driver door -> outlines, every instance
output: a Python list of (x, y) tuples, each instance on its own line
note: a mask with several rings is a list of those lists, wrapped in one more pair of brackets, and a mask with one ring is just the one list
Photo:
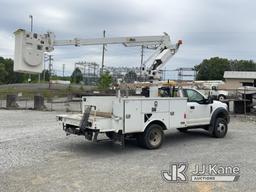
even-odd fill
[(192, 89), (183, 89), (183, 96), (188, 98), (187, 107), (187, 125), (189, 126), (200, 125), (204, 125), (209, 124), (210, 120), (211, 106), (211, 104), (207, 104), (203, 101), (205, 100), (204, 96), (197, 91)]

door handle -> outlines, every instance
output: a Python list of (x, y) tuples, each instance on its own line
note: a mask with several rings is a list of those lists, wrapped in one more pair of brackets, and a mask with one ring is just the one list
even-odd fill
[(195, 109), (195, 106), (190, 106), (190, 109)]

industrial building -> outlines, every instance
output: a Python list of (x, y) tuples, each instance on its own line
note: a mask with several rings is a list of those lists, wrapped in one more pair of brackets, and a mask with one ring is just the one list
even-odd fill
[(231, 89), (236, 89), (243, 86), (252, 86), (256, 87), (256, 71), (225, 71), (224, 74), (225, 83), (225, 87)]

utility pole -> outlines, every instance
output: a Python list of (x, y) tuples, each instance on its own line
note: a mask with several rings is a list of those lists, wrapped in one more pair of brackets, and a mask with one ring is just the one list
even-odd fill
[(45, 74), (46, 66), (46, 62), (50, 60), (47, 58), (49, 56), (46, 54), (44, 54), (44, 64), (43, 77), (43, 81), (45, 81)]
[[(107, 45), (103, 44), (102, 49), (102, 63), (101, 70), (101, 74), (103, 74), (104, 62), (105, 52), (106, 48), (104, 47)], [(105, 38), (106, 31), (104, 29), (103, 32), (103, 37)]]
[(140, 77), (142, 77), (142, 68), (144, 67), (143, 64), (144, 51), (144, 47), (142, 44), (141, 49), (141, 62), (140, 73)]
[(63, 76), (64, 78), (65, 68), (65, 64), (63, 64)]
[[(33, 15), (29, 15), (30, 23), (30, 31), (33, 32)], [(32, 82), (31, 81), (31, 74), (29, 74), (28, 83)], [(39, 75), (40, 75), (40, 74), (39, 73)]]
[(48, 67), (49, 73), (49, 89), (51, 89), (51, 79), (53, 67), (52, 62), (53, 60), (52, 55), (49, 55), (49, 69)]
[(33, 15), (29, 15), (30, 21), (30, 29), (32, 33), (33, 31)]

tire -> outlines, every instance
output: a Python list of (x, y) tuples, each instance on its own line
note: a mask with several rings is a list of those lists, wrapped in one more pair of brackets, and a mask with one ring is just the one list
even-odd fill
[(189, 130), (186, 128), (177, 128), (177, 130), (180, 132), (185, 133)]
[(218, 96), (218, 100), (221, 101), (225, 100), (226, 98), (226, 96), (222, 94)]
[(228, 126), (227, 121), (223, 118), (217, 118), (215, 121), (214, 125), (213, 136), (217, 138), (224, 138), (226, 135), (228, 130)]
[(145, 131), (137, 136), (137, 141), (140, 146), (149, 149), (156, 149), (160, 147), (162, 145), (164, 137), (163, 129), (160, 125), (156, 124), (150, 124), (145, 130)]
[(106, 132), (106, 136), (111, 140), (115, 139), (114, 138), (114, 133), (112, 132)]

